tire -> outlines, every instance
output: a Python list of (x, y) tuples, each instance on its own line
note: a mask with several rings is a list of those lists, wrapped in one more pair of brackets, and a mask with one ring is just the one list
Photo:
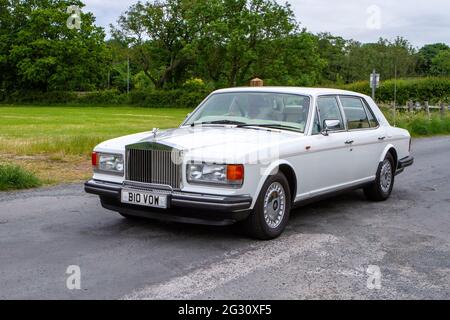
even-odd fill
[(383, 161), (379, 164), (377, 172), (376, 179), (373, 183), (363, 189), (364, 193), (367, 198), (372, 201), (383, 201), (387, 200), (390, 196), (394, 185), (395, 175), (395, 165), (393, 156), (389, 152)]
[(254, 209), (248, 218), (244, 221), (244, 225), (246, 232), (256, 239), (264, 240), (268, 240), (276, 238), (283, 232), (288, 222), (291, 208), (291, 196), (288, 182), (285, 176), (280, 171), (278, 173), (269, 177), (264, 184), (259, 195)]

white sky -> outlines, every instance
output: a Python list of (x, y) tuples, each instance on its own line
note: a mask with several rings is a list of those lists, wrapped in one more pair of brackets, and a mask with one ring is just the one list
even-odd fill
[[(428, 43), (442, 42), (450, 44), (450, 0), (333, 0), (287, 0), (292, 6), (297, 18), (303, 27), (314, 33), (327, 32), (349, 39), (351, 38), (363, 42), (375, 42), (380, 37), (391, 39), (401, 35), (406, 38), (415, 46), (421, 46)], [(115, 23), (119, 15), (138, 0), (83, 0), (86, 5), (84, 11), (92, 11), (97, 19), (97, 24), (106, 28), (108, 33), (110, 23)], [(277, 0), (281, 3), (287, 2), (284, 0)]]

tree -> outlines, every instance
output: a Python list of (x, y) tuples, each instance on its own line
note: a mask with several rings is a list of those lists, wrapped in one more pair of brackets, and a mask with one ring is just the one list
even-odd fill
[(418, 52), (417, 55), (418, 59), (417, 72), (422, 75), (430, 75), (432, 67), (432, 61), (441, 51), (445, 51), (450, 49), (450, 47), (443, 43), (434, 43), (436, 44), (431, 44), (423, 46)]
[(3, 86), (10, 90), (17, 89), (27, 89), (47, 91), (52, 90), (90, 90), (106, 83), (106, 75), (103, 69), (109, 58), (109, 54), (104, 42), (104, 31), (94, 25), (95, 18), (89, 13), (81, 14), (82, 23), (80, 30), (67, 28), (67, 20), (69, 16), (66, 9), (71, 5), (75, 5), (81, 8), (85, 5), (80, 1), (50, 0), (2, 0), (1, 5), (2, 16), (0, 30), (0, 35), (2, 44), (0, 48), (0, 58), (3, 77)]
[(346, 40), (341, 37), (334, 36), (328, 33), (322, 33), (318, 35), (318, 48), (321, 58), (327, 62), (322, 74), (322, 77), (325, 82), (342, 83), (344, 77), (343, 75), (345, 62), (346, 48), (348, 44)]
[(269, 41), (261, 45), (258, 49), (258, 54), (259, 58), (253, 69), (253, 73), (264, 79), (267, 84), (272, 85), (311, 86), (317, 85), (322, 79), (322, 73), (328, 62), (320, 56), (317, 37), (303, 30), (302, 32), (288, 37)]
[(175, 75), (189, 63), (190, 57), (190, 50), (189, 45), (191, 41), (192, 34), (186, 24), (186, 11), (190, 6), (192, 1), (177, 0), (166, 0), (145, 3), (139, 2), (131, 6), (125, 13), (121, 15), (118, 21), (118, 28), (112, 26), (112, 33), (116, 39), (123, 39), (134, 47), (129, 51), (135, 62), (139, 64), (146, 76), (154, 83), (155, 87), (159, 89), (164, 88), (167, 83), (177, 84), (179, 82)]
[[(252, 77), (257, 76), (260, 71), (254, 68), (259, 59), (264, 59), (264, 55), (272, 56), (282, 48), (273, 46), (277, 40), (281, 40), (295, 33), (299, 29), (289, 4), (281, 5), (272, 0), (215, 0), (206, 2), (218, 16), (213, 19), (201, 15), (197, 16), (210, 22), (206, 30), (200, 31), (206, 40), (215, 48), (213, 57), (221, 61), (215, 67), (220, 69), (212, 72), (216, 77), (220, 74), (225, 77), (225, 83), (229, 86), (246, 84)], [(204, 58), (207, 59), (211, 49), (203, 45), (199, 50)]]
[(450, 76), (450, 49), (446, 49), (448, 50), (441, 50), (432, 60), (431, 69), (431, 73), (434, 75), (439, 76), (443, 76), (447, 77)]
[(380, 38), (377, 43), (370, 43), (362, 44), (353, 40), (347, 41), (344, 50), (344, 55), (340, 71), (341, 79), (348, 83), (368, 79), (370, 74), (374, 69), (381, 74), (383, 79), (393, 79), (397, 70), (397, 76), (402, 77), (414, 75), (416, 62), (413, 48), (408, 41), (402, 38), (398, 38), (393, 41), (389, 41), (385, 39)]

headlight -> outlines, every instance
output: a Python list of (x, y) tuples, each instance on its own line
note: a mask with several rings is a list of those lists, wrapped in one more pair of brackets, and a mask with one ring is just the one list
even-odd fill
[(243, 184), (244, 176), (244, 165), (219, 165), (215, 164), (195, 163), (191, 163), (187, 165), (187, 181), (190, 183), (203, 183), (218, 184), (236, 186), (240, 186)]
[(123, 175), (124, 169), (124, 162), (122, 154), (116, 154), (98, 153), (94, 152), (92, 155), (92, 163), (94, 167), (94, 171), (101, 172)]

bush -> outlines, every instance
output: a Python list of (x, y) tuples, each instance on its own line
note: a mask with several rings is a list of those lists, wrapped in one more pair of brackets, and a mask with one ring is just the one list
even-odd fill
[[(178, 107), (195, 108), (211, 91), (205, 87), (192, 90), (184, 89), (162, 90), (148, 90), (150, 91), (139, 90), (133, 91), (128, 95), (117, 90), (108, 90), (93, 92), (78, 93), (70, 92), (49, 92), (45, 93), (39, 92), (14, 92), (6, 97), (3, 102), (14, 104), (63, 104), (68, 103), (75, 104), (114, 105), (129, 104), (143, 107), (158, 108), (169, 108)], [(2, 96), (0, 92), (0, 102)]]
[(73, 92), (59, 91), (51, 92), (27, 91), (17, 91), (13, 92), (5, 97), (4, 102), (9, 103), (21, 103), (44, 104), (58, 104), (71, 102), (77, 100), (77, 94)]
[(383, 109), (383, 112), (391, 125), (395, 125), (398, 127), (406, 129), (410, 132), (412, 136), (418, 137), (423, 136), (439, 135), (450, 134), (450, 115), (446, 115), (445, 117), (441, 117), (438, 112), (432, 113), (430, 119), (425, 112), (413, 112), (401, 111), (396, 113), (395, 122), (394, 121), (393, 113), (391, 109)]
[(175, 89), (177, 90), (157, 91), (134, 91), (130, 93), (130, 104), (153, 108), (168, 108), (172, 107), (189, 108), (194, 108), (209, 94), (209, 90), (195, 90), (191, 91), (187, 90)]
[[(402, 79), (397, 80), (397, 103), (404, 105), (410, 100), (415, 101), (428, 101), (431, 103), (446, 102), (450, 102), (450, 78), (432, 78)], [(384, 102), (386, 103), (394, 101), (395, 80), (387, 80), (382, 82), (376, 92), (376, 100), (379, 102)], [(371, 95), (371, 89), (368, 81), (363, 81), (341, 86), (339, 88), (362, 93), (367, 95)]]
[(105, 91), (89, 92), (85, 94), (79, 95), (75, 102), (85, 104), (125, 104), (129, 101), (127, 95), (117, 90), (103, 90)]
[(37, 187), (42, 184), (40, 180), (30, 172), (27, 171), (19, 166), (15, 165), (4, 164), (0, 164), (0, 191), (19, 189), (24, 189)]

